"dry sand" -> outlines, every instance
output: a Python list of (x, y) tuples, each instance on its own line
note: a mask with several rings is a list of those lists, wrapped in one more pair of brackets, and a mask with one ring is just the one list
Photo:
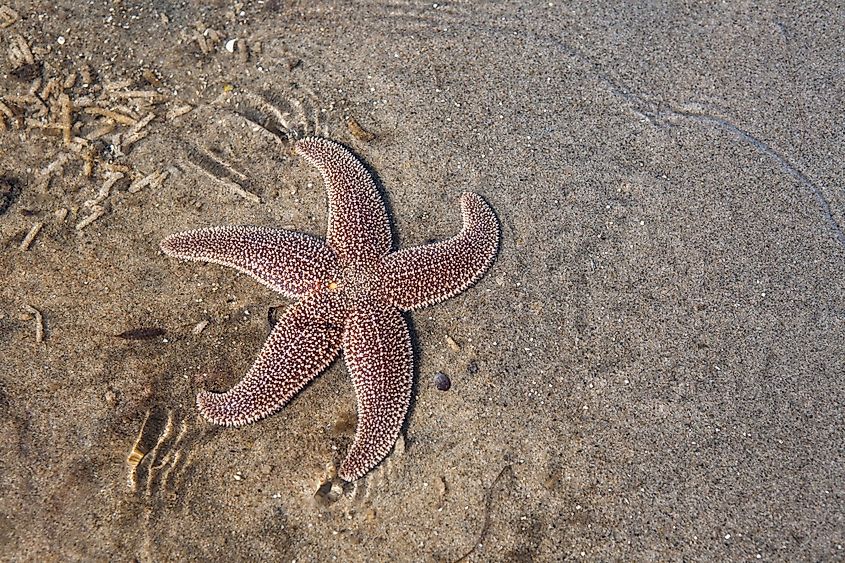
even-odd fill
[[(199, 2), (163, 3), (0, 0), (0, 108), (6, 133), (0, 133), (0, 549), (3, 559), (36, 560), (293, 560), (554, 561), (566, 559), (840, 560), (845, 557), (843, 419), (845, 358), (845, 102), (843, 12), (836, 4), (804, 10), (729, 3), (618, 5), (614, 2), (503, 4), (453, 3)], [(439, 306), (414, 314), (418, 371), (414, 403), (403, 438), (384, 464), (352, 486), (328, 479), (350, 444), (355, 421), (353, 392), (342, 363), (337, 363), (279, 414), (240, 430), (214, 428), (197, 418), (192, 401), (200, 388), (226, 389), (246, 371), (268, 330), (268, 310), (288, 303), (231, 269), (167, 260), (156, 245), (169, 232), (198, 226), (237, 223), (283, 226), (318, 234), (326, 227), (324, 193), (317, 175), (275, 135), (284, 131), (317, 132), (346, 143), (377, 172), (392, 206), (399, 245), (446, 238), (459, 229), (458, 194), (479, 191), (496, 207), (503, 224), (502, 252), (478, 286)], [(432, 378), (440, 370), (453, 379), (450, 391), (437, 391)], [(137, 439), (140, 461), (134, 471), (126, 459)]]

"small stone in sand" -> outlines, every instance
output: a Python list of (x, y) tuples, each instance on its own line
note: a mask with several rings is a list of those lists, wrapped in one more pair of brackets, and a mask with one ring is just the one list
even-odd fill
[(437, 389), (441, 391), (447, 391), (451, 388), (451, 383), (450, 379), (447, 375), (442, 372), (436, 372), (434, 379), (434, 383)]

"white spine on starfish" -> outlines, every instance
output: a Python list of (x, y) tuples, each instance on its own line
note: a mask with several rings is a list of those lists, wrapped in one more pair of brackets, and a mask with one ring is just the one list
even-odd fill
[(461, 196), (461, 205), (463, 225), (462, 230), (453, 238), (437, 243), (408, 248), (387, 255), (383, 260), (382, 277), (379, 285), (389, 301), (402, 310), (413, 310), (438, 303), (462, 292), (480, 279), (490, 266), (498, 250), (499, 236), (499, 225), (493, 210), (478, 193), (466, 192)]

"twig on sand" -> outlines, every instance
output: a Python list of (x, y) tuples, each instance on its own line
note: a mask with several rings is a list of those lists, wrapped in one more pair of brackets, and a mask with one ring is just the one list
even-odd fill
[(126, 133), (123, 138), (122, 143), (123, 148), (128, 149), (131, 145), (147, 136), (148, 132), (143, 130), (156, 116), (154, 113), (150, 112), (143, 118), (135, 123)]
[(44, 329), (43, 316), (41, 312), (37, 309), (28, 304), (24, 304), (24, 309), (29, 313), (33, 315), (35, 320), (35, 337), (36, 343), (42, 343), (44, 340)]
[(86, 207), (93, 207), (100, 204), (107, 198), (108, 198), (111, 192), (111, 188), (120, 180), (125, 176), (122, 172), (116, 172), (108, 171), (106, 178), (103, 184), (100, 188), (97, 195), (94, 199), (87, 200), (82, 204)]
[(128, 188), (128, 192), (133, 194), (148, 186), (152, 186), (154, 189), (160, 187), (169, 174), (168, 169), (163, 171), (157, 171), (147, 175), (132, 182)]
[(43, 222), (36, 222), (22, 241), (19, 247), (21, 251), (27, 251), (35, 238), (43, 227)]
[(92, 206), (92, 213), (85, 218), (78, 222), (75, 228), (77, 231), (81, 231), (105, 214), (105, 210), (103, 206), (97, 205)]
[(19, 16), (14, 10), (4, 4), (3, 6), (0, 6), (0, 29), (10, 27), (19, 20)]

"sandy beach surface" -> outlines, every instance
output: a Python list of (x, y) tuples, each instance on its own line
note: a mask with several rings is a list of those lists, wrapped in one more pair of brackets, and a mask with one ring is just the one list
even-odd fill
[[(845, 190), (845, 14), (833, 1), (806, 8), (756, 7), (752, 3), (474, 2), (103, 2), (0, 1), (0, 560), (419, 561), (706, 560), (820, 561), (845, 559)], [(376, 173), (390, 203), (398, 247), (448, 238), (460, 229), (459, 194), (480, 192), (495, 207), (503, 228), (496, 264), (478, 284), (457, 297), (409, 316), (416, 334), (415, 398), (402, 436), (387, 460), (360, 481), (345, 484), (334, 475), (355, 434), (355, 398), (345, 366), (339, 360), (277, 415), (239, 429), (214, 427), (196, 415), (196, 392), (228, 389), (247, 371), (277, 314), (291, 302), (230, 269), (166, 258), (157, 243), (175, 230), (222, 224), (272, 225), (322, 236), (326, 222), (325, 192), (318, 174), (292, 152), (290, 138), (308, 133), (346, 143)], [(434, 386), (438, 371), (452, 379), (448, 392)]]

